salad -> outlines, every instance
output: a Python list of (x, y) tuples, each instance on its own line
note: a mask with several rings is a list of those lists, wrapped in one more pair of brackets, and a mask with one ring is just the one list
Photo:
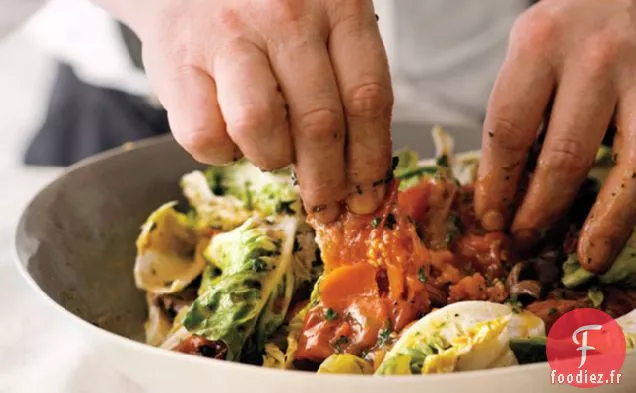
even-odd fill
[(473, 212), (473, 188), (480, 153), (453, 154), (453, 139), (438, 127), (432, 131), (438, 151), (434, 160), (421, 161), (412, 151), (402, 150), (393, 160), (393, 171), (377, 183), (384, 183), (389, 191), (383, 205), (372, 215), (355, 215), (346, 211), (333, 223), (321, 224), (303, 210), (291, 169), (263, 172), (244, 160), (227, 167), (214, 167), (185, 174), (179, 183), (185, 200), (164, 203), (147, 218), (138, 237), (134, 277), (137, 288), (145, 292), (149, 311), (145, 327), (147, 344), (182, 353), (273, 368), (332, 373), (390, 375), (442, 373), (482, 369), (545, 361), (546, 335), (558, 317), (577, 307), (599, 308), (617, 319), (624, 331), (628, 350), (636, 347), (636, 232), (607, 273), (597, 277), (581, 268), (575, 253), (579, 230), (612, 163), (610, 151), (602, 147), (591, 172), (567, 215), (546, 231), (543, 242), (530, 253), (518, 254), (511, 246), (509, 233), (483, 231)]

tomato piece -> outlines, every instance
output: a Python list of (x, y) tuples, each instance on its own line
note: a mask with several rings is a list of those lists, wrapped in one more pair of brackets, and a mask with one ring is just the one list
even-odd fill
[(309, 310), (300, 337), (297, 358), (320, 361), (333, 353), (352, 353), (358, 355), (363, 351), (375, 348), (380, 338), (380, 332), (386, 334), (385, 329), (398, 331), (427, 311), (430, 306), (427, 289), (422, 278), (430, 274), (429, 253), (423, 245), (410, 218), (398, 206), (398, 184), (395, 182), (389, 186), (389, 192), (384, 204), (372, 215), (356, 215), (347, 211), (335, 222), (325, 225), (315, 222), (309, 216), (309, 221), (315, 228), (325, 268), (325, 273), (319, 284), (319, 303)]
[(417, 222), (421, 222), (425, 217), (427, 212), (428, 202), (427, 198), (428, 192), (428, 181), (424, 178), (416, 185), (400, 192), (398, 198), (398, 202), (400, 210)]
[(377, 295), (378, 289), (376, 279), (377, 269), (370, 265), (365, 263), (359, 263), (352, 265), (339, 267), (326, 276), (320, 283), (319, 291), (321, 300), (324, 306), (336, 310), (343, 311), (346, 307), (354, 302), (360, 297)]

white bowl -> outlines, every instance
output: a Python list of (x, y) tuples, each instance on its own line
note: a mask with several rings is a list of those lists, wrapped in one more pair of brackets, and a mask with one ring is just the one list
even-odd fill
[[(115, 150), (87, 160), (75, 166), (40, 192), (24, 212), (16, 233), (16, 252), (19, 268), (33, 288), (46, 299), (46, 303), (65, 317), (69, 325), (96, 351), (127, 376), (152, 392), (227, 392), (328, 393), (353, 392), (376, 393), (396, 392), (413, 393), (435, 392), (488, 393), (500, 391), (519, 393), (577, 391), (572, 386), (551, 384), (549, 365), (545, 363), (482, 371), (426, 376), (391, 377), (320, 375), (304, 372), (280, 371), (169, 352), (142, 344), (145, 305), (143, 294), (134, 287), (132, 272), (135, 253), (134, 242), (141, 224), (150, 212), (165, 201), (179, 197), (178, 180), (182, 174), (199, 166), (167, 136), (135, 144), (132, 148)], [(636, 392), (636, 369), (636, 352), (627, 356), (620, 385), (607, 385), (595, 390), (601, 392)]]

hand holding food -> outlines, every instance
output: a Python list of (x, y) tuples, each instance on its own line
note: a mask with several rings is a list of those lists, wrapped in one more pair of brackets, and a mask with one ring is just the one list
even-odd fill
[(368, 213), (377, 208), (384, 196), (384, 184), (378, 182), (388, 173), (391, 150), (389, 127), (393, 98), (386, 57), (371, 1), (249, 1), (245, 0), (205, 1), (156, 1), (100, 0), (102, 4), (134, 29), (142, 40), (145, 68), (160, 100), (168, 112), (171, 127), (177, 141), (199, 160), (208, 164), (221, 165), (235, 161), (243, 156), (260, 168), (270, 170), (285, 167), (293, 163), (306, 207), (324, 221), (334, 220), (340, 211), (339, 202), (346, 199), (353, 212)]
[[(479, 171), (479, 184), (476, 190), (476, 208), (485, 228), (499, 231), (511, 223), (515, 239), (520, 245), (533, 246), (559, 218), (566, 214), (586, 178), (611, 119), (615, 115), (617, 133), (614, 144), (613, 159), (615, 163), (581, 232), (577, 255), (584, 269), (592, 273), (603, 273), (607, 271), (630, 235), (636, 222), (636, 124), (632, 109), (636, 104), (636, 80), (633, 66), (636, 59), (636, 2), (630, 1), (577, 0), (543, 0), (530, 9), (518, 19), (511, 35), (508, 53), (493, 90), (484, 127), (482, 162)], [(546, 111), (551, 113), (544, 125), (545, 139), (536, 151), (531, 151)], [(525, 177), (529, 155), (537, 153), (538, 157), (532, 177)], [(525, 194), (522, 201), (517, 201), (520, 193)]]

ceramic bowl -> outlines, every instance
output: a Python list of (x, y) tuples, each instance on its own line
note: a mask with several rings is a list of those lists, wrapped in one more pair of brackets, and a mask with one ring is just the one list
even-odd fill
[[(140, 226), (151, 211), (164, 202), (179, 197), (178, 180), (182, 174), (199, 166), (169, 136), (146, 141), (105, 153), (75, 165), (41, 191), (24, 212), (16, 232), (16, 251), (18, 266), (35, 291), (42, 295), (47, 305), (65, 316), (69, 329), (73, 329), (104, 359), (150, 392), (214, 392), (341, 393), (348, 392), (380, 393), (393, 392), (414, 393), (435, 392), (490, 393), (500, 391), (519, 393), (575, 391), (571, 387), (551, 384), (549, 365), (545, 363), (481, 371), (425, 376), (391, 377), (320, 375), (304, 372), (274, 370), (175, 353), (145, 345), (142, 341), (145, 306), (143, 294), (135, 288), (132, 273), (135, 254), (135, 241)], [(636, 391), (636, 374), (627, 370), (636, 370), (636, 352), (626, 358), (621, 385), (608, 385), (596, 391), (618, 392)], [(422, 140), (431, 141), (425, 133)], [(473, 136), (474, 144), (480, 139)], [(426, 153), (428, 147), (419, 150)]]

